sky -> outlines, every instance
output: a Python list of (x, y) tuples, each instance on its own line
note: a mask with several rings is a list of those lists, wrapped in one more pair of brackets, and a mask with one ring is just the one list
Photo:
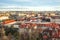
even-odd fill
[(0, 8), (3, 7), (26, 7), (24, 6), (31, 7), (45, 7), (46, 5), (46, 9), (48, 7), (53, 7), (51, 6), (56, 7), (54, 6), (60, 7), (60, 0), (0, 0)]
[(60, 0), (0, 0), (0, 6), (60, 6)]

